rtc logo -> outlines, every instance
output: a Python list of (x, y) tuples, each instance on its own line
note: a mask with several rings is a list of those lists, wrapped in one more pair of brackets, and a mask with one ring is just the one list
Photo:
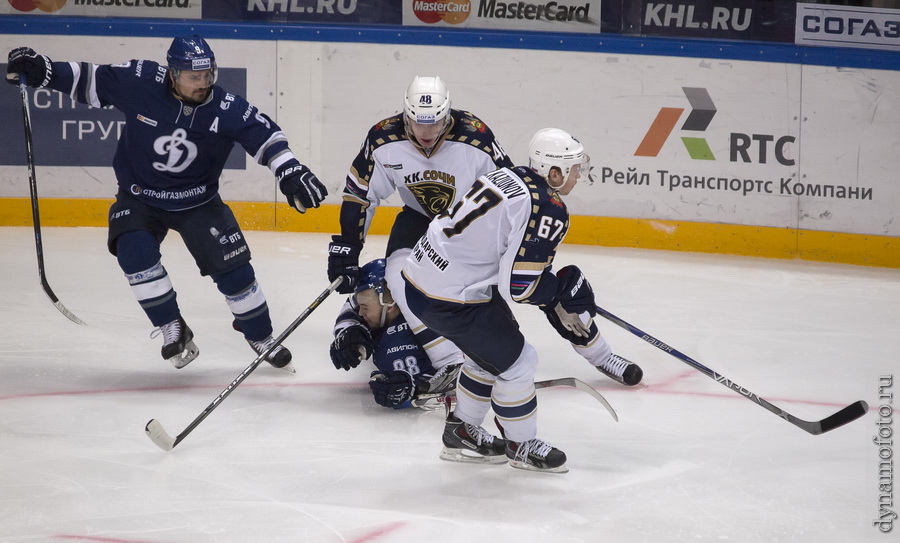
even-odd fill
[(449, 24), (459, 24), (467, 19), (471, 11), (471, 7), (470, 0), (412, 0), (413, 10), (417, 18), (424, 23), (434, 24), (442, 20)]
[(51, 13), (59, 10), (65, 5), (67, 0), (7, 0), (11, 7), (18, 11), (29, 12), (38, 9), (44, 12)]

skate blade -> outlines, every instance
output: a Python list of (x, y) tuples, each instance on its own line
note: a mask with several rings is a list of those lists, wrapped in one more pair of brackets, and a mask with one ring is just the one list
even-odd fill
[(180, 369), (186, 366), (196, 358), (199, 354), (199, 350), (192, 340), (186, 344), (184, 352), (169, 359), (168, 359), (176, 369)]
[(566, 473), (569, 471), (566, 465), (564, 464), (555, 468), (540, 468), (532, 464), (525, 462), (514, 460), (510, 460), (509, 465), (514, 468), (529, 471), (545, 473)]
[(507, 462), (507, 457), (504, 455), (485, 456), (466, 449), (459, 449), (444, 447), (441, 452), (440, 457), (443, 460), (464, 463), (491, 464), (502, 464)]

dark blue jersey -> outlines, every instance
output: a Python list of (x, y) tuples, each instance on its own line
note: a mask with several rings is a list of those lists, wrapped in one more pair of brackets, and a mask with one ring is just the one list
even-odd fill
[(119, 140), (113, 163), (119, 187), (149, 206), (169, 210), (180, 210), (195, 207), (213, 198), (219, 190), (219, 177), (235, 143), (240, 144), (257, 163), (267, 166), (274, 173), (283, 167), (298, 164), (280, 127), (243, 98), (214, 85), (205, 103), (194, 106), (182, 102), (173, 96), (167, 68), (149, 60), (133, 60), (122, 64), (98, 65), (89, 63), (53, 62), (53, 79), (48, 87), (67, 94), (76, 101), (95, 107), (113, 106), (125, 114), (125, 127)]
[(374, 364), (379, 371), (400, 370), (411, 374), (417, 384), (429, 380), (436, 372), (423, 347), (418, 343), (414, 334), (402, 314), (398, 315), (390, 325), (376, 330), (371, 330), (363, 319), (357, 314), (358, 307), (351, 295), (345, 302), (335, 323), (334, 332), (335, 337), (345, 328), (352, 326), (360, 326), (366, 328), (371, 333), (374, 346), (372, 358)]
[(401, 314), (389, 325), (373, 332), (373, 338), (375, 345), (373, 356), (374, 365), (381, 371), (404, 371), (411, 374), (416, 384), (427, 382), (436, 372), (424, 349), (418, 343), (405, 318)]

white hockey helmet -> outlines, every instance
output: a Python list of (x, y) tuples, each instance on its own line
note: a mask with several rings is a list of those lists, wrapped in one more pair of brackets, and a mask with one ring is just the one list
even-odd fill
[(421, 124), (434, 124), (448, 117), (451, 107), (450, 94), (444, 82), (438, 76), (416, 76), (407, 88), (404, 101), (404, 111), (407, 118), (411, 121)]
[(579, 181), (588, 179), (590, 172), (589, 157), (584, 152), (583, 145), (566, 131), (555, 128), (545, 128), (536, 132), (532, 138), (528, 149), (529, 167), (538, 172), (543, 177), (547, 178), (552, 167), (558, 167), (561, 171), (563, 179), (567, 179), (571, 168), (576, 165), (581, 165), (579, 176)]

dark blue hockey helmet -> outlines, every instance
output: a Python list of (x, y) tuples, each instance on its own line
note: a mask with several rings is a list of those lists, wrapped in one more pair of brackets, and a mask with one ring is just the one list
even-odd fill
[(167, 66), (176, 74), (181, 71), (195, 71), (211, 69), (214, 79), (217, 69), (214, 53), (208, 43), (201, 37), (197, 35), (174, 38), (167, 52)]
[(384, 293), (386, 284), (385, 275), (386, 263), (386, 259), (377, 259), (369, 262), (360, 268), (359, 273), (359, 280), (354, 292), (357, 293), (370, 289), (372, 289), (381, 296)]

